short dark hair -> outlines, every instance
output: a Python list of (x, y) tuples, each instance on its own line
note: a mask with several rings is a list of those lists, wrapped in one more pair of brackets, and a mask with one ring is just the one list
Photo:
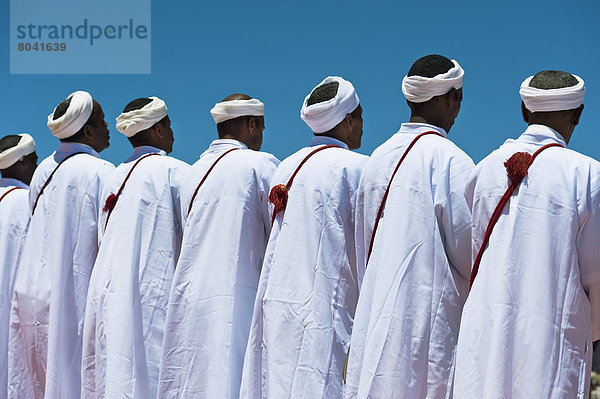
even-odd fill
[(234, 93), (236, 94), (232, 94), (223, 99), (222, 102), (232, 101), (239, 100), (250, 100), (253, 98), (243, 93)]
[(414, 75), (428, 78), (432, 78), (436, 76), (447, 72), (454, 67), (453, 61), (441, 55), (431, 54), (420, 58), (414, 62), (407, 75), (408, 76), (412, 76)]
[(53, 114), (53, 120), (55, 120), (59, 118), (65, 114), (70, 104), (72, 97), (69, 97), (61, 102), (56, 108)]
[(540, 89), (555, 89), (568, 87), (575, 86), (578, 82), (576, 78), (571, 74), (567, 72), (554, 70), (544, 70), (537, 73), (530, 82), (528, 86)]
[(122, 113), (126, 113), (131, 111), (140, 109), (151, 102), (152, 102), (152, 99), (148, 98), (138, 98), (134, 100), (133, 100), (126, 105)]
[(17, 135), (9, 135), (2, 137), (0, 140), (0, 153), (5, 151), (18, 145), (18, 144), (22, 138), (21, 136)]
[(339, 87), (339, 82), (329, 82), (315, 88), (310, 95), (306, 103), (307, 106), (327, 101), (333, 99), (337, 94)]

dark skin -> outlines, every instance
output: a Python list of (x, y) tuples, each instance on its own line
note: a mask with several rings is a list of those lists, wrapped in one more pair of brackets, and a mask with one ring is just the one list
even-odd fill
[(257, 151), (259, 151), (261, 147), (263, 138), (263, 132), (265, 128), (264, 117), (262, 116), (251, 116), (244, 120), (236, 131), (229, 131), (224, 133), (219, 136), (220, 139), (232, 139), (240, 141), (250, 149)]
[(12, 178), (21, 181), (29, 186), (34, 172), (37, 166), (37, 162), (38, 158), (35, 151), (32, 153), (27, 155), (8, 168), (0, 171), (1, 176), (4, 178)]
[(74, 142), (76, 142), (90, 146), (97, 152), (99, 153), (103, 150), (109, 147), (109, 132), (106, 121), (104, 119), (105, 116), (99, 103), (94, 100), (93, 103), (93, 110), (90, 118), (82, 128), (83, 135), (84, 136)]
[(330, 131), (315, 135), (319, 136), (321, 135), (331, 137), (339, 140), (345, 143), (351, 151), (360, 148), (363, 131), (363, 127), (362, 108), (360, 104), (352, 113), (347, 114), (343, 120)]
[(129, 138), (129, 140), (133, 147), (146, 146), (152, 146), (162, 150), (169, 154), (171, 153), (174, 141), (174, 136), (172, 131), (170, 118), (166, 115), (163, 119), (144, 131), (140, 132)]
[(576, 126), (578, 125), (584, 107), (583, 103), (579, 108), (571, 110), (548, 112), (530, 112), (522, 101), (521, 107), (523, 119), (528, 125), (537, 124), (548, 126), (561, 134), (567, 144), (569, 143), (572, 134)]
[(461, 104), (463, 97), (463, 93), (462, 88), (458, 89), (452, 89), (445, 94), (433, 98), (423, 103), (414, 103), (406, 101), (411, 110), (410, 122), (417, 123), (424, 123), (443, 128), (448, 134), (459, 113)]

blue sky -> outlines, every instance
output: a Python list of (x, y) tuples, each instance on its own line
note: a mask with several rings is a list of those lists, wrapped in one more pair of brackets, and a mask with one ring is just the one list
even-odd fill
[[(152, 73), (147, 75), (10, 75), (9, 70), (9, 29), (5, 28), (0, 38), (3, 50), (1, 60), (0, 135), (29, 132), (36, 140), (40, 157), (48, 156), (59, 143), (46, 128), (46, 118), (56, 104), (74, 90), (89, 90), (103, 107), (111, 134), (111, 146), (101, 156), (117, 164), (131, 153), (130, 143), (115, 129), (115, 119), (128, 101), (138, 97), (155, 95), (167, 101), (175, 135), (174, 156), (192, 164), (216, 136), (216, 128), (208, 111), (214, 104), (233, 92), (241, 92), (263, 100), (266, 108), (263, 149), (282, 159), (308, 143), (312, 134), (299, 117), (301, 103), (308, 92), (327, 75), (339, 75), (353, 82), (362, 101), (364, 124), (363, 144), (359, 152), (369, 154), (396, 131), (410, 115), (401, 91), (401, 80), (416, 59), (426, 54), (437, 53), (457, 59), (465, 70), (464, 95), (461, 112), (449, 137), (477, 162), (510, 137), (517, 137), (526, 128), (521, 118), (518, 88), (523, 79), (542, 69), (561, 69), (577, 74), (586, 81), (587, 91), (584, 112), (569, 147), (592, 157), (600, 159), (600, 1), (545, 2), (507, 1), (494, 3), (482, 1), (458, 2), (296, 1), (247, 2), (237, 1), (156, 1), (152, 1)], [(98, 57), (97, 63), (135, 62), (125, 57), (116, 58)], [(0, 9), (6, 27), (9, 21), (9, 1), (3, 1)]]

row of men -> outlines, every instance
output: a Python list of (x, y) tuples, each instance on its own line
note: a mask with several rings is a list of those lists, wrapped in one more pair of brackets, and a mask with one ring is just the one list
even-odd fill
[(108, 146), (109, 134), (100, 105), (86, 92), (74, 92), (48, 116), (48, 127), (60, 141), (59, 148), (36, 168), (35, 144), (29, 135), (8, 136), (0, 140), (0, 223), (1, 309), (0, 356), (2, 394), (12, 398), (342, 398), (583, 398), (588, 393), (592, 342), (600, 337), (600, 162), (565, 148), (583, 110), (584, 80), (563, 71), (542, 71), (521, 84), (523, 119), (529, 126), (517, 140), (510, 139), (476, 166), (447, 136), (460, 110), (464, 72), (457, 61), (431, 54), (415, 61), (401, 85), (411, 111), (410, 121), (368, 157), (352, 152), (361, 146), (362, 110), (354, 85), (339, 77), (327, 77), (305, 97), (300, 115), (315, 134), (310, 144), (281, 162), (260, 150), (264, 125), (264, 104), (243, 94), (230, 95), (211, 110), (219, 136), (192, 166), (168, 156), (174, 140), (166, 105), (157, 96), (131, 101), (117, 119), (117, 129), (128, 137), (134, 153), (116, 168), (97, 154)]

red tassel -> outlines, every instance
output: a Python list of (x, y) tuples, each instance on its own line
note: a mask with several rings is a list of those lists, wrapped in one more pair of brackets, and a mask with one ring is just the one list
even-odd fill
[(115, 194), (111, 193), (106, 200), (103, 210), (102, 209), (103, 212), (112, 211), (116, 205), (117, 201), (117, 197)]
[(273, 187), (270, 192), (269, 196), (269, 200), (274, 206), (274, 215), (278, 215), (286, 209), (288, 198), (288, 190), (285, 184), (280, 184)]
[(506, 168), (508, 177), (511, 184), (519, 184), (526, 175), (532, 157), (530, 153), (524, 152), (517, 152), (510, 157), (504, 164)]

